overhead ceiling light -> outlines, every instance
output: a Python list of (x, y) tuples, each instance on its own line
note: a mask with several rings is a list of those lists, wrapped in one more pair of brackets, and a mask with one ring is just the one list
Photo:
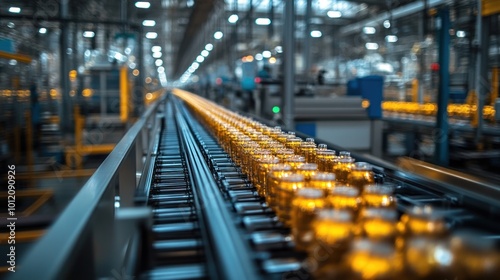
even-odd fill
[(83, 36), (84, 37), (89, 38), (93, 38), (95, 35), (96, 34), (92, 31), (84, 31)]
[(389, 20), (384, 20), (383, 24), (384, 28), (388, 29), (389, 28), (391, 27), (391, 24)]
[(310, 32), (310, 36), (314, 38), (318, 38), (322, 36), (322, 32), (318, 30), (314, 30)]
[(259, 53), (255, 55), (255, 59), (259, 61), (263, 59), (263, 55)]
[(376, 33), (376, 29), (375, 28), (370, 26), (367, 26), (363, 28), (363, 31), (364, 33), (369, 35), (374, 34)]
[(377, 43), (373, 43), (369, 42), (371, 43), (366, 43), (365, 45), (366, 49), (371, 50), (376, 50), (380, 47), (379, 46)]
[(271, 64), (275, 64), (277, 61), (278, 60), (274, 57), (271, 57), (269, 60), (270, 65)]
[(156, 22), (153, 20), (145, 20), (142, 22), (143, 26), (147, 26), (152, 27), (156, 25)]
[(10, 13), (19, 13), (21, 12), (21, 8), (19, 7), (10, 7), (9, 10)]
[(206, 50), (203, 50), (201, 53), (202, 56), (207, 57), (209, 54), (210, 53)]
[(205, 57), (201, 55), (199, 55), (196, 59), (196, 61), (200, 63), (204, 61), (205, 59)]
[(271, 56), (271, 52), (267, 50), (262, 52), (262, 56), (265, 58), (270, 58)]
[(159, 72), (157, 73), (164, 73), (165, 69), (163, 66), (159, 66), (161, 67), (158, 67), (157, 71)]
[(195, 69), (198, 69), (200, 65), (198, 62), (193, 62), (191, 66)]
[(214, 38), (218, 40), (222, 38), (223, 37), (223, 33), (220, 31), (216, 31), (213, 36)]
[(213, 44), (210, 43), (206, 44), (205, 49), (205, 50), (209, 51), (213, 50)]
[(268, 18), (257, 18), (255, 21), (256, 24), (259, 25), (269, 25), (271, 24), (271, 20)]
[(138, 1), (140, 2), (136, 2), (135, 5), (138, 8), (146, 9), (149, 8), (151, 4), (149, 2), (143, 1)]
[(145, 38), (152, 39), (156, 39), (158, 36), (159, 35), (155, 32), (147, 32), (145, 36), (147, 37)]
[(155, 52), (152, 54), (153, 58), (161, 58), (162, 54), (161, 52)]
[(39, 29), (39, 33), (42, 34), (46, 34), (47, 30), (47, 29), (42, 27), (42, 28)]
[(331, 18), (338, 18), (342, 17), (342, 13), (340, 11), (336, 10), (331, 10), (327, 12), (327, 16)]
[(161, 52), (162, 49), (161, 46), (153, 46), (151, 49), (152, 52)]
[(155, 64), (157, 67), (162, 65), (163, 64), (163, 60), (159, 59), (158, 58), (155, 62)]
[(398, 37), (395, 35), (387, 35), (385, 38), (386, 41), (390, 43), (394, 43), (398, 41)]
[(234, 23), (233, 24), (237, 22), (239, 19), (238, 15), (234, 14), (233, 14), (228, 18), (228, 22), (230, 23)]
[(9, 65), (13, 66), (17, 65), (17, 60), (13, 59), (12, 59), (10, 60), (9, 61)]
[(283, 49), (282, 50), (282, 46), (277, 46), (276, 45), (275, 50), (277, 53), (282, 53)]
[(465, 31), (461, 30), (459, 30), (456, 32), (456, 36), (460, 38), (462, 38), (466, 36), (466, 35)]
[(7, 25), (8, 27), (12, 29), (13, 27), (14, 29), (15, 25), (13, 22), (9, 22)]

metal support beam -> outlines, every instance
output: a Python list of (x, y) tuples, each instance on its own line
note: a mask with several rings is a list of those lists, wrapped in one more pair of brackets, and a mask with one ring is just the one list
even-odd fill
[(438, 100), (437, 104), (438, 108), (436, 119), (436, 130), (434, 134), (435, 150), (435, 163), (442, 166), (448, 166), (449, 160), (448, 125), (449, 127), (448, 118), (448, 113), (447, 111), (449, 95), (449, 71), (450, 49), (450, 36), (449, 31), (450, 27), (449, 10), (445, 8), (439, 11), (439, 17), (441, 22), (441, 26), (439, 32), (439, 78), (439, 83)]
[[(61, 105), (61, 116), (65, 117), (60, 118), (61, 124), (60, 122), (61, 129), (64, 133), (68, 133), (72, 131), (72, 118), (71, 120), (72, 112), (71, 96), (69, 95), (70, 87), (69, 75), (68, 54), (67, 55), (69, 32), (69, 25), (65, 24), (61, 24), (60, 27), (61, 31), (59, 39), (60, 63), (60, 81), (62, 102)], [(68, 8), (69, 0), (60, 0), (60, 16), (61, 20), (67, 19), (69, 10)]]
[(303, 50), (304, 70), (303, 75), (304, 73), (304, 77), (308, 79), (309, 75), (309, 72), (311, 68), (311, 37), (310, 35), (311, 25), (310, 23), (312, 15), (312, 0), (307, 0), (306, 12), (304, 20), (305, 22), (304, 40), (303, 43), (304, 45)]
[[(476, 37), (478, 41), (478, 52), (476, 58), (476, 79), (477, 107), (477, 126), (475, 136), (475, 144), (479, 147), (481, 146), (484, 120), (483, 119), (483, 110), (485, 103), (485, 98), (489, 90), (490, 90), (488, 74), (488, 67), (489, 63), (488, 58), (490, 26), (489, 27), (490, 17), (483, 17), (478, 13), (477, 24)], [(481, 11), (482, 0), (478, 2), (478, 10)]]
[(284, 64), (283, 62), (284, 67), (283, 71), (284, 77), (284, 82), (283, 115), (284, 113), (283, 120), (286, 128), (293, 130), (295, 129), (294, 122), (294, 96), (295, 74), (295, 1), (289, 0), (285, 1), (284, 8), (283, 42)]

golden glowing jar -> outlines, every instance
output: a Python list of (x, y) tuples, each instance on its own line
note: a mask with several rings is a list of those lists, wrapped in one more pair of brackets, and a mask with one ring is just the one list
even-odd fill
[(290, 149), (294, 150), (294, 152), (298, 154), (299, 152), (299, 148), (301, 143), (303, 142), (301, 138), (297, 137), (292, 137), (288, 138), (285, 144), (286, 147)]
[(452, 274), (452, 268), (458, 264), (460, 259), (466, 256), (454, 255), (447, 241), (421, 236), (418, 237), (412, 237), (406, 240), (407, 245), (403, 252), (405, 263), (406, 272), (410, 280), (417, 279), (497, 279), (495, 278), (469, 278), (465, 277), (466, 274)]
[(304, 175), (305, 181), (307, 185), (310, 181), (312, 176), (318, 172), (317, 164), (313, 163), (302, 163), (304, 164), (300, 164), (296, 169), (296, 173)]
[(456, 260), (453, 265), (454, 275), (459, 275), (465, 279), (498, 279), (500, 274), (500, 251), (495, 250), (496, 246), (493, 239), (488, 239), (478, 233), (462, 231), (455, 234), (451, 239), (450, 243), (451, 251)]
[(434, 209), (429, 206), (415, 206), (409, 213), (402, 215), (399, 226), (400, 230), (407, 236), (425, 236), (435, 238), (444, 237), (448, 232), (448, 228), (444, 219), (443, 213)]
[(250, 158), (250, 167), (249, 174), (248, 178), (254, 185), (257, 184), (258, 174), (258, 168), (259, 160), (264, 157), (272, 157), (272, 156), (271, 152), (267, 150), (258, 149), (253, 152), (253, 153)]
[(330, 207), (340, 210), (346, 210), (352, 213), (353, 217), (356, 217), (359, 210), (361, 206), (361, 199), (359, 196), (359, 189), (349, 186), (337, 186), (331, 190), (326, 198), (328, 202)]
[(330, 209), (323, 209), (318, 212), (315, 220), (312, 224), (312, 227), (314, 235), (314, 241), (309, 247), (308, 257), (316, 261), (317, 269), (313, 274), (318, 278), (324, 278), (320, 275), (329, 274), (328, 270), (334, 269), (338, 267), (349, 248), (354, 235), (353, 236), (354, 225), (351, 214), (347, 211)]
[(343, 157), (339, 156), (337, 159), (336, 164), (334, 164), (333, 169), (334, 174), (335, 172), (337, 182), (344, 184), (347, 184), (347, 180), (351, 171), (351, 169), (354, 163), (354, 158), (348, 157)]
[(291, 166), (294, 171), (295, 171), (299, 168), (298, 167), (302, 165), (306, 162), (304, 157), (299, 155), (292, 155), (288, 157), (286, 157), (283, 159), (283, 163), (288, 164)]
[(312, 175), (310, 180), (308, 184), (308, 187), (319, 189), (323, 190), (325, 196), (334, 188), (336, 183), (335, 180), (335, 174), (326, 172), (317, 172), (316, 174)]
[(276, 194), (278, 208), (277, 209), (278, 218), (287, 226), (290, 227), (291, 205), (293, 200), (298, 189), (304, 188), (305, 186), (304, 176), (299, 174), (291, 174), (288, 176), (282, 177), (277, 189), (277, 196)]
[(318, 210), (325, 208), (326, 204), (323, 191), (318, 189), (308, 188), (303, 188), (298, 190), (294, 199), (292, 202), (291, 219), (291, 230), (295, 245), (297, 250), (302, 251), (307, 251), (314, 239), (314, 233), (312, 229), (312, 224), (316, 217)]
[(392, 185), (385, 184), (383, 185), (368, 185), (364, 187), (362, 194), (362, 202), (364, 207), (383, 207), (396, 208), (397, 202), (396, 198), (393, 196), (394, 188)]
[(274, 164), (270, 166), (270, 170), (267, 174), (265, 189), (266, 197), (266, 202), (273, 211), (277, 212), (277, 200), (276, 196), (278, 187), (281, 182), (281, 178), (288, 176), (292, 174), (292, 169), (290, 165), (280, 163), (278, 164)]
[(316, 153), (316, 162), (318, 165), (318, 169), (321, 171), (327, 172), (331, 172), (333, 170), (328, 170), (328, 161), (334, 161), (332, 160), (336, 158), (335, 150), (330, 150), (326, 149), (328, 150), (317, 150)]
[(284, 163), (287, 158), (295, 155), (293, 151), (293, 150), (285, 148), (286, 149), (280, 149), (276, 151), (275, 156), (279, 158), (281, 162), (283, 162)]
[(256, 183), (255, 186), (260, 196), (265, 197), (266, 195), (265, 191), (266, 191), (267, 178), (267, 174), (272, 166), (279, 163), (279, 159), (273, 156), (266, 156), (258, 160), (258, 178)]
[(361, 191), (363, 190), (364, 186), (374, 184), (375, 182), (374, 178), (374, 174), (372, 171), (372, 166), (365, 162), (357, 162), (352, 165), (351, 171), (348, 175), (347, 180), (348, 185), (356, 187)]
[(242, 163), (240, 166), (242, 170), (243, 173), (248, 175), (250, 171), (251, 167), (251, 159), (253, 155), (261, 150), (259, 145), (257, 143), (253, 142), (246, 142), (248, 143), (244, 143), (241, 149), (241, 153)]
[(345, 279), (382, 279), (387, 280), (406, 279), (402, 273), (404, 265), (404, 261), (401, 255), (397, 253), (393, 245), (381, 242), (375, 242), (365, 239), (355, 240), (345, 260), (350, 275)]
[(398, 230), (397, 226), (398, 218), (398, 214), (395, 209), (383, 208), (364, 208), (359, 215), (358, 222), (357, 235), (365, 237), (373, 241), (384, 241), (395, 242), (398, 235)]
[(299, 154), (305, 157), (307, 162), (311, 163), (315, 163), (316, 162), (315, 158), (316, 148), (316, 144), (313, 142), (308, 141), (304, 141), (303, 143), (302, 141), (299, 147)]

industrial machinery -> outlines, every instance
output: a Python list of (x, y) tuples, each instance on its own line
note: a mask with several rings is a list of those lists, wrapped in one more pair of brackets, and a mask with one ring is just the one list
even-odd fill
[[(76, 275), (86, 279), (105, 277), (135, 277), (143, 279), (305, 279), (317, 274), (311, 264), (311, 256), (298, 250), (288, 223), (279, 218), (262, 195), (262, 187), (254, 167), (240, 155), (245, 154), (243, 146), (235, 146), (236, 137), (229, 141), (229, 126), (225, 129), (217, 124), (216, 120), (224, 118), (235, 126), (252, 124), (269, 132), (273, 131), (306, 139), (307, 135), (282, 132), (222, 108), (190, 93), (175, 89), (172, 94), (165, 95), (152, 105), (128, 132), (49, 230), (29, 252), (18, 252), (23, 268), (8, 279), (49, 279), (72, 278)], [(498, 239), (500, 228), (495, 221), (500, 209), (500, 187), (477, 178), (409, 159), (402, 159), (398, 166), (363, 154), (350, 154), (356, 160), (370, 163), (373, 167), (373, 182), (380, 184), (393, 183), (394, 191), (391, 200), (403, 224), (411, 223), (413, 209), (433, 209), (430, 220), (422, 225), (428, 236), (444, 242), (410, 240), (406, 236), (404, 248), (415, 248), (406, 257), (414, 258), (430, 252), (436, 263), (420, 260), (426, 269), (405, 264), (404, 271), (417, 273), (416, 278), (432, 275), (455, 275), (460, 272), (465, 279), (474, 279), (479, 275), (489, 277), (498, 269)], [(382, 273), (370, 266), (358, 268), (350, 265), (353, 277), (361, 272)], [(468, 261), (478, 260), (480, 269), (475, 270)], [(238, 132), (242, 137), (251, 137), (252, 131), (249, 127), (247, 136), (243, 131)], [(53, 251), (51, 259), (45, 257), (48, 250)], [(342, 149), (326, 142), (330, 149)], [(457, 242), (446, 243), (447, 237)], [(470, 235), (477, 239), (471, 242)], [(247, 149), (250, 154), (254, 149)]]

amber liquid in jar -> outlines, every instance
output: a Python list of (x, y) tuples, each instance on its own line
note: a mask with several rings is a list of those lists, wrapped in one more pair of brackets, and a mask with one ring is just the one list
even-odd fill
[(295, 171), (296, 173), (304, 175), (305, 181), (307, 185), (310, 181), (312, 176), (316, 174), (318, 172), (317, 165), (318, 164), (312, 163), (305, 163), (300, 165), (299, 165)]
[(328, 170), (328, 161), (334, 161), (332, 160), (336, 157), (335, 152), (336, 151), (330, 150), (317, 150), (316, 153), (316, 163), (318, 164), (318, 168), (320, 171), (327, 172), (331, 172), (331, 170)]
[(265, 185), (266, 191), (266, 202), (273, 211), (277, 212), (277, 200), (276, 195), (279, 184), (280, 185), (282, 177), (288, 176), (292, 174), (292, 169), (290, 165), (284, 164), (274, 164), (270, 166), (270, 169), (267, 174), (266, 187)]
[(316, 174), (312, 175), (310, 180), (308, 184), (309, 187), (323, 190), (325, 196), (334, 188), (336, 183), (335, 180), (335, 174), (326, 172), (317, 172)]
[(293, 174), (281, 178), (281, 181), (277, 189), (277, 201), (278, 207), (277, 211), (278, 217), (286, 226), (290, 227), (291, 209), (291, 204), (293, 200), (298, 189), (304, 188), (305, 186), (304, 176), (299, 174)]
[(398, 235), (398, 226), (397, 228), (398, 216), (396, 210), (387, 208), (365, 208), (359, 213), (357, 235), (368, 238), (373, 241), (384, 241), (394, 243)]
[(310, 188), (303, 188), (298, 190), (292, 203), (291, 222), (291, 229), (294, 240), (296, 250), (303, 251), (307, 251), (314, 239), (314, 233), (312, 230), (312, 222), (315, 220), (318, 210), (325, 208), (326, 204), (324, 197), (324, 193), (322, 190)]
[(372, 167), (370, 164), (363, 162), (358, 162), (353, 164), (352, 164), (350, 173), (348, 175), (347, 179), (347, 183), (351, 186), (357, 187), (361, 192), (364, 186), (374, 184), (375, 180), (374, 179), (374, 174), (372, 171)]
[(270, 167), (274, 164), (278, 164), (279, 163), (279, 159), (273, 156), (265, 156), (257, 160), (257, 169), (256, 178), (254, 186), (256, 187), (257, 191), (260, 196), (265, 197), (266, 176), (268, 172)]
[(397, 205), (397, 199), (393, 196), (394, 188), (392, 185), (385, 184), (383, 185), (368, 185), (364, 187), (362, 194), (363, 207), (382, 207), (395, 208)]
[(354, 217), (356, 217), (361, 206), (361, 199), (359, 196), (359, 189), (349, 186), (337, 186), (331, 190), (328, 194), (327, 199), (329, 206), (335, 209), (342, 210), (346, 210), (350, 212)]
[(435, 210), (430, 206), (415, 206), (409, 213), (402, 215), (399, 226), (401, 231), (404, 232), (405, 236), (425, 236), (435, 238), (444, 237), (448, 232), (448, 228), (444, 219), (443, 213)]
[(333, 168), (333, 172), (335, 173), (337, 182), (344, 184), (348, 183), (347, 182), (348, 177), (351, 171), (352, 166), (354, 162), (354, 158), (348, 157), (339, 157), (336, 162), (336, 163)]
[(294, 171), (295, 171), (299, 168), (298, 167), (305, 163), (305, 158), (302, 156), (297, 155), (294, 155), (286, 157), (283, 159), (283, 163), (288, 164), (291, 166)]

